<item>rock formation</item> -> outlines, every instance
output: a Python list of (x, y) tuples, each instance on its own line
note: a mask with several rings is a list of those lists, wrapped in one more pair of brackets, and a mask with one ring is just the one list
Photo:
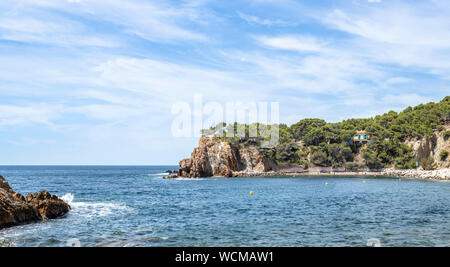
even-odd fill
[(70, 210), (70, 206), (55, 195), (51, 195), (48, 191), (42, 191), (38, 193), (31, 194), (29, 193), (26, 197), (18, 193), (14, 192), (2, 175), (0, 175), (0, 229), (2, 228), (16, 225), (30, 222), (43, 221), (56, 218), (66, 213)]
[[(180, 161), (180, 170), (173, 172), (166, 172), (170, 175), (166, 178), (187, 177), (209, 177), (218, 176), (225, 177), (268, 176), (276, 174), (284, 174), (294, 172), (299, 173), (330, 172), (338, 170), (330, 167), (316, 167), (321, 170), (316, 170), (310, 159), (310, 153), (307, 157), (307, 162), (310, 168), (303, 169), (301, 165), (282, 165), (278, 166), (271, 160), (265, 156), (255, 143), (249, 141), (238, 144), (233, 144), (216, 137), (205, 136), (200, 138), (198, 147), (192, 152), (191, 157)], [(443, 121), (440, 130), (435, 130), (432, 136), (426, 136), (420, 139), (409, 139), (404, 143), (411, 147), (416, 161), (420, 162), (424, 159), (433, 158), (436, 169), (442, 171), (438, 173), (417, 173), (412, 170), (410, 174), (395, 170), (388, 173), (401, 177), (416, 174), (420, 177), (443, 179), (448, 179), (448, 169), (450, 169), (450, 156), (442, 157), (442, 151), (446, 151), (450, 152), (450, 138), (446, 137), (442, 130), (450, 130), (450, 125), (448, 121)], [(354, 157), (353, 162), (365, 165), (360, 150), (358, 154)], [(395, 169), (394, 166), (387, 166), (386, 169)], [(303, 143), (299, 142), (298, 146), (303, 148)], [(421, 171), (421, 166), (416, 170)]]
[[(237, 145), (232, 144), (214, 137), (200, 137), (199, 146), (192, 152), (191, 157), (180, 161), (180, 170), (170, 173), (167, 178), (186, 177), (190, 178), (199, 177), (231, 177), (264, 176), (282, 175), (294, 172), (298, 174), (305, 173), (311, 174), (318, 173), (329, 173), (334, 171), (331, 167), (325, 168), (311, 168), (305, 170), (299, 166), (282, 167), (278, 166), (261, 152), (255, 144), (248, 143)], [(425, 172), (421, 173), (420, 170), (401, 170), (387, 169), (382, 175), (391, 175), (401, 177), (408, 177), (413, 175), (424, 178), (448, 179), (448, 168), (450, 168), (450, 156), (444, 160), (440, 159), (440, 151), (445, 150), (450, 151), (450, 140), (446, 139), (441, 132), (436, 131), (432, 137), (426, 137), (416, 140), (410, 140), (405, 143), (412, 147), (415, 158), (419, 161), (424, 158), (431, 157), (435, 160), (437, 168), (440, 172)], [(364, 163), (360, 153), (354, 158), (355, 162)], [(446, 128), (450, 128), (447, 124)]]
[[(424, 158), (432, 157), (437, 165), (438, 169), (446, 168), (450, 168), (450, 157), (442, 161), (440, 157), (440, 151), (445, 150), (450, 151), (450, 140), (446, 139), (442, 133), (438, 131), (435, 131), (432, 137), (423, 137), (422, 139), (414, 140), (410, 140), (406, 142), (413, 150), (416, 160), (420, 162)], [(447, 130), (450, 126), (446, 125)]]
[(210, 177), (214, 176), (229, 177), (238, 176), (238, 173), (258, 173), (271, 171), (276, 169), (276, 165), (264, 156), (264, 154), (254, 145), (246, 145), (244, 146), (234, 145), (228, 142), (219, 140), (212, 137), (201, 137), (199, 143), (199, 147), (195, 148), (191, 155), (191, 157), (180, 161), (181, 168), (178, 172), (178, 176), (187, 177)]

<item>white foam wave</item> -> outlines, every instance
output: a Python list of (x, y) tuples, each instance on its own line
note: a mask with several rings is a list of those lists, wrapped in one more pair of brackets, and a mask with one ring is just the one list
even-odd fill
[(66, 202), (70, 205), (72, 209), (70, 213), (80, 215), (87, 218), (96, 217), (100, 217), (112, 215), (120, 213), (123, 213), (132, 211), (132, 208), (124, 205), (114, 203), (98, 202), (78, 202), (74, 201), (74, 194), (68, 193), (59, 198)]
[(59, 198), (62, 199), (62, 200), (70, 205), (73, 201), (74, 197), (74, 195), (70, 193), (67, 193), (65, 194)]
[(182, 181), (201, 181), (206, 179), (200, 178), (189, 178), (183, 177), (179, 177), (177, 178), (173, 178), (173, 180)]

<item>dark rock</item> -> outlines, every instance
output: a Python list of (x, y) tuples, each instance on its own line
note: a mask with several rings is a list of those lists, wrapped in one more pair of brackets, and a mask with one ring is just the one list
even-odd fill
[(43, 221), (56, 218), (65, 214), (70, 210), (70, 206), (62, 200), (46, 191), (42, 191), (38, 193), (30, 194), (30, 193), (25, 197), (18, 193), (14, 192), (2, 175), (0, 175), (0, 229), (2, 228), (16, 225), (30, 222)]

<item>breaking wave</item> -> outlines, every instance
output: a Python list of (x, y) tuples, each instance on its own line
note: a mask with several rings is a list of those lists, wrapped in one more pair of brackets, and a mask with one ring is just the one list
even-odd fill
[(153, 175), (160, 176), (171, 175), (168, 173), (158, 173), (156, 174), (149, 174), (149, 176), (155, 176)]
[(132, 211), (132, 208), (125, 205), (115, 203), (99, 202), (78, 202), (74, 201), (75, 198), (73, 194), (69, 193), (59, 197), (70, 205), (72, 209), (69, 214), (75, 214), (80, 215), (87, 218), (98, 217), (120, 214)]

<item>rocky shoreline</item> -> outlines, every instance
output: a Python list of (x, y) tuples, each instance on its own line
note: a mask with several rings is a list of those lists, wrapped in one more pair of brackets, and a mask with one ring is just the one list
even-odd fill
[[(446, 181), (450, 182), (450, 169), (430, 170), (420, 170), (412, 169), (408, 170), (388, 169), (377, 171), (336, 171), (314, 171), (292, 172), (275, 171), (263, 172), (258, 172), (254, 171), (250, 172), (234, 172), (230, 177), (239, 177), (243, 178), (248, 177), (323, 177), (388, 177), (397, 178), (416, 179), (420, 179), (440, 181)], [(166, 171), (169, 175), (162, 178), (166, 179), (179, 178), (190, 178), (195, 179), (195, 177), (188, 177), (178, 176), (176, 171)], [(227, 177), (225, 176), (211, 176), (214, 177)]]
[(348, 171), (341, 171), (319, 172), (315, 171), (295, 172), (278, 172), (274, 171), (270, 172), (239, 172), (233, 177), (301, 177), (322, 176), (345, 177), (359, 177), (363, 176), (378, 177), (409, 178), (416, 179), (423, 179), (445, 181), (450, 181), (450, 169), (430, 170), (420, 170), (410, 169), (406, 170), (390, 169), (386, 169), (378, 171), (356, 171), (352, 172)]
[(57, 218), (65, 214), (70, 210), (70, 206), (62, 200), (46, 191), (40, 191), (42, 192), (32, 194), (30, 193), (26, 196), (21, 195), (13, 190), (3, 176), (0, 175), (0, 229), (17, 225), (28, 223), (48, 220)]

